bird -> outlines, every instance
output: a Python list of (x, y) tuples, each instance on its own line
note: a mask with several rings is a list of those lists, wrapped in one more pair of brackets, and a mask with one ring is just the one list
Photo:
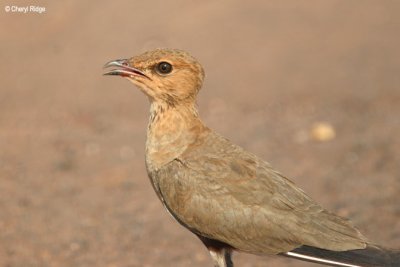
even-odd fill
[(197, 59), (183, 50), (164, 48), (159, 48), (125, 59), (112, 60), (104, 65), (106, 75), (120, 76), (129, 80), (148, 97), (150, 104), (150, 115), (147, 131), (145, 161), (147, 172), (154, 190), (163, 205), (176, 221), (196, 235), (208, 249), (215, 267), (233, 267), (232, 254), (235, 251), (260, 255), (278, 255), (325, 265), (347, 267), (400, 266), (400, 251), (384, 248), (368, 240), (348, 219), (338, 216), (322, 207), (289, 179), (274, 169), (269, 163), (207, 127), (199, 115), (196, 100), (198, 93), (202, 87), (205, 76), (204, 69)]

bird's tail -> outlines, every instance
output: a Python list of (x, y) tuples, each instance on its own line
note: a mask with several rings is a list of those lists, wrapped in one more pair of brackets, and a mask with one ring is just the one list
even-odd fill
[(333, 251), (307, 246), (303, 246), (295, 249), (289, 252), (283, 253), (284, 256), (331, 266), (350, 267), (400, 267), (400, 251), (391, 250), (373, 245), (369, 245), (364, 249), (360, 249), (345, 251)]

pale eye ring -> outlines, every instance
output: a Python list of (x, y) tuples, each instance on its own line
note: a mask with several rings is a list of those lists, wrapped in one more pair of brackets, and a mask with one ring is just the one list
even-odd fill
[(171, 64), (167, 62), (163, 61), (163, 62), (158, 63), (156, 67), (157, 72), (164, 75), (167, 74), (171, 73), (171, 72), (173, 68)]

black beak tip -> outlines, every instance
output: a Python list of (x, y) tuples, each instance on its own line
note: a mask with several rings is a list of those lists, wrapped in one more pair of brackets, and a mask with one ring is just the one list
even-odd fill
[[(118, 60), (114, 60), (107, 62), (108, 63), (104, 64), (103, 69), (106, 69), (111, 67), (115, 67), (119, 68), (124, 66), (125, 65), (126, 65), (127, 60), (125, 59), (116, 59)], [(102, 74), (105, 76), (124, 76), (124, 72), (122, 70), (118, 69), (112, 69)]]
[(110, 72), (103, 73), (104, 76), (110, 76), (113, 75), (111, 76), (120, 75), (118, 73), (114, 71), (110, 71)]
[(147, 78), (151, 80), (149, 77), (140, 70), (133, 67), (129, 66), (128, 61), (127, 59), (121, 59), (117, 60), (113, 60), (109, 62), (108, 62), (102, 67), (105, 68), (115, 67), (116, 68), (110, 70), (103, 74), (104, 75), (114, 75), (123, 77), (127, 77), (142, 76)]
[(104, 64), (103, 68), (116, 67), (114, 66), (119, 67), (123, 66), (127, 64), (127, 59), (119, 59), (115, 60), (112, 60), (108, 62), (105, 64)]

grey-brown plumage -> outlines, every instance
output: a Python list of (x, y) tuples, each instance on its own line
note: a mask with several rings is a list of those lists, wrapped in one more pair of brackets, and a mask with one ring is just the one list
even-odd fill
[[(274, 169), (266, 162), (214, 132), (203, 124), (198, 115), (195, 103), (196, 96), (203, 82), (204, 72), (200, 64), (188, 54), (178, 50), (158, 49), (127, 60), (120, 60), (109, 62), (106, 67), (115, 66), (108, 74), (126, 77), (135, 84), (149, 97), (151, 104), (151, 115), (147, 133), (146, 154), (146, 164), (149, 177), (160, 200), (175, 219), (198, 236), (208, 248), (216, 266), (233, 266), (230, 256), (233, 250), (259, 254), (280, 254), (291, 257), (337, 266), (371, 266), (364, 264), (367, 258), (353, 251), (368, 251), (369, 255), (385, 255), (387, 262), (383, 258), (381, 266), (398, 266), (390, 263), (396, 253), (390, 253), (377, 247), (373, 249), (365, 237), (347, 220), (325, 210), (288, 179)], [(343, 256), (352, 255), (348, 260)]]
[(274, 170), (265, 162), (211, 131), (207, 131), (203, 138), (197, 140), (187, 150), (174, 160), (156, 170), (149, 170), (150, 176), (165, 204), (170, 210), (184, 225), (201, 233), (203, 236), (225, 242), (242, 251), (257, 253), (275, 254), (291, 250), (302, 245), (315, 246), (326, 249), (335, 250), (344, 250), (366, 248), (366, 239), (348, 221), (324, 210), (290, 181)]

